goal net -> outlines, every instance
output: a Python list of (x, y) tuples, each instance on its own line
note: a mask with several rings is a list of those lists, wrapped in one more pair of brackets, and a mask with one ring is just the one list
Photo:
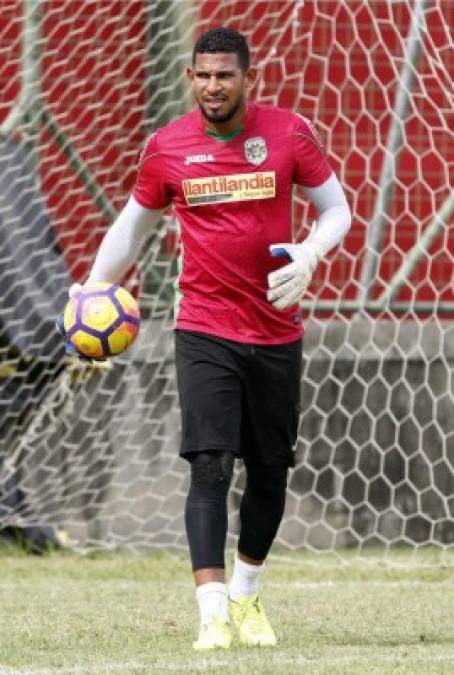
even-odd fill
[[(345, 242), (319, 267), (303, 306), (306, 322), (301, 414), (295, 466), (290, 475), (285, 517), (276, 544), (285, 549), (362, 552), (377, 547), (384, 554), (403, 544), (416, 552), (430, 545), (445, 553), (454, 543), (454, 406), (452, 374), (454, 358), (453, 227), (453, 46), (454, 4), (449, 0), (298, 0), (249, 2), (237, 0), (128, 0), (76, 2), (69, 0), (7, 0), (0, 15), (0, 285), (2, 301), (0, 320), (0, 532), (65, 532), (76, 549), (186, 547), (183, 513), (188, 468), (178, 456), (180, 429), (173, 351), (172, 310), (178, 236), (172, 212), (168, 213), (124, 284), (140, 295), (143, 319), (139, 341), (109, 368), (82, 367), (67, 361), (53, 324), (65, 303), (70, 282), (84, 280), (102, 237), (134, 186), (138, 154), (149, 132), (192, 107), (185, 76), (194, 36), (222, 23), (246, 34), (261, 75), (253, 98), (298, 111), (313, 120), (325, 140), (330, 161), (346, 191), (355, 218)], [(295, 238), (303, 239), (315, 214), (297, 189), (294, 200)], [(230, 497), (230, 543), (235, 541), (244, 471), (239, 463)]]

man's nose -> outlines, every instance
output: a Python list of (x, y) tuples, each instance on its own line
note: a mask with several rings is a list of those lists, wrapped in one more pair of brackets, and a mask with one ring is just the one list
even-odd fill
[(210, 77), (207, 84), (207, 88), (209, 92), (216, 92), (218, 91), (220, 87), (220, 83), (217, 77), (215, 76), (211, 76), (213, 77)]

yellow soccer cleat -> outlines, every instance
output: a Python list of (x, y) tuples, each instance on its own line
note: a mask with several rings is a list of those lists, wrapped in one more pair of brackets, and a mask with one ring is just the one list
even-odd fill
[(229, 599), (229, 610), (232, 621), (237, 630), (241, 644), (248, 646), (274, 646), (277, 642), (276, 636), (267, 618), (262, 605), (257, 595), (247, 598), (239, 598), (235, 600)]
[(193, 644), (193, 649), (198, 650), (228, 649), (232, 646), (232, 631), (230, 623), (218, 617), (213, 617), (208, 624), (202, 624), (198, 639)]

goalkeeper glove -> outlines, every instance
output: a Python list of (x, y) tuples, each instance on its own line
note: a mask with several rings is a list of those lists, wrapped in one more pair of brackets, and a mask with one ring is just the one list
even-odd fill
[(287, 257), (291, 262), (279, 269), (272, 272), (268, 275), (268, 283), (267, 300), (277, 309), (285, 309), (298, 303), (306, 291), (311, 281), (312, 276), (319, 261), (326, 253), (326, 247), (318, 240), (309, 237), (305, 241), (299, 244), (274, 244), (270, 246), (271, 255), (275, 257)]

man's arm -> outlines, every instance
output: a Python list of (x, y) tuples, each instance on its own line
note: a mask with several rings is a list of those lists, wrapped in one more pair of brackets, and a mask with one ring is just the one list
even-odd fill
[(317, 211), (318, 218), (313, 229), (306, 241), (312, 241), (319, 242), (324, 250), (323, 255), (341, 242), (349, 230), (351, 223), (351, 212), (344, 192), (336, 176), (333, 173), (330, 178), (320, 186), (315, 188), (304, 188), (305, 193), (315, 206)]
[(105, 235), (98, 250), (96, 257), (88, 278), (87, 282), (103, 281), (114, 283), (119, 281), (130, 266), (137, 258), (143, 243), (148, 235), (153, 231), (163, 212), (162, 210), (149, 209), (141, 206), (132, 195), (127, 203)]
[(308, 237), (300, 244), (285, 243), (272, 245), (270, 249), (272, 256), (283, 256), (293, 261), (283, 267), (269, 274), (267, 298), (277, 309), (285, 309), (299, 302), (309, 286), (312, 276), (319, 261), (325, 256), (328, 251), (341, 242), (351, 226), (351, 213), (343, 189), (333, 173), (323, 185), (313, 188), (305, 187), (305, 192), (317, 209), (318, 217)]
[[(163, 211), (150, 209), (142, 207), (132, 195), (127, 203), (105, 235), (98, 250), (95, 260), (86, 283), (95, 282), (107, 282), (114, 283), (119, 281), (130, 266), (137, 258), (144, 240), (151, 232), (161, 217)], [(66, 344), (67, 353), (91, 362), (92, 359), (80, 355), (74, 345), (67, 339)], [(56, 324), (57, 331), (65, 338), (64, 314), (58, 317)], [(69, 290), (70, 297), (75, 297), (82, 289), (82, 284), (74, 283)]]

